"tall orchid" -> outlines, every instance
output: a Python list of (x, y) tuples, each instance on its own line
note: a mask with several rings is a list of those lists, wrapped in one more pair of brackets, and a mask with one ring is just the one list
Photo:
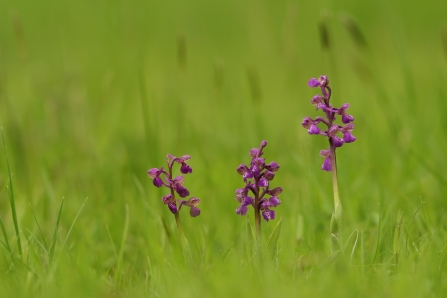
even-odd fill
[[(334, 199), (334, 210), (331, 222), (331, 233), (336, 237), (340, 238), (340, 232), (343, 222), (343, 212), (338, 190), (338, 183), (336, 157), (336, 149), (342, 146), (346, 143), (352, 143), (357, 139), (351, 134), (354, 128), (354, 117), (346, 112), (350, 105), (346, 103), (339, 108), (333, 107), (330, 102), (332, 91), (330, 87), (328, 79), (324, 74), (317, 79), (313, 78), (309, 80), (308, 85), (313, 88), (320, 88), (322, 94), (315, 95), (311, 100), (311, 104), (315, 106), (317, 111), (320, 109), (324, 112), (324, 117), (318, 116), (314, 119), (309, 117), (305, 117), (301, 125), (307, 129), (309, 134), (314, 135), (320, 135), (326, 137), (329, 142), (329, 149), (320, 151), (320, 155), (325, 158), (322, 166), (322, 170), (332, 172), (332, 176)], [(335, 123), (336, 116), (341, 116), (342, 125)], [(326, 126), (326, 130), (321, 130), (318, 126), (321, 122)]]

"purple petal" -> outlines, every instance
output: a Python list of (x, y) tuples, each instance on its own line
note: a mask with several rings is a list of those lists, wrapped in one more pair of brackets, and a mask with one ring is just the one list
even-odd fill
[(240, 188), (236, 189), (236, 193), (237, 195), (240, 194), (245, 196), (246, 194), (247, 196), (248, 190), (245, 186), (244, 188)]
[[(261, 168), (255, 165), (253, 165), (250, 170), (251, 174), (252, 172), (253, 177), (259, 176), (261, 171)], [(262, 165), (261, 165), (262, 167), (264, 166)]]
[(176, 162), (182, 163), (182, 164), (189, 160), (191, 157), (188, 155), (184, 155), (176, 160), (178, 161)]
[(175, 202), (175, 200), (172, 194), (168, 194), (168, 195), (162, 197), (162, 200), (165, 205), (171, 203)]
[(240, 188), (236, 190), (236, 194), (235, 199), (240, 203), (242, 203), (244, 199), (247, 195), (248, 191), (246, 188)]
[(308, 133), (312, 135), (313, 134), (318, 134), (320, 133), (320, 129), (314, 124), (312, 124), (308, 130)]
[(333, 143), (335, 147), (341, 147), (343, 145), (344, 141), (344, 140), (337, 136), (333, 136), (335, 137), (332, 137)]
[(247, 206), (242, 205), (240, 206), (236, 209), (236, 214), (242, 215), (246, 215), (248, 209)]
[(169, 210), (174, 214), (178, 213), (177, 212), (177, 207), (174, 205), (176, 204), (170, 203), (168, 205)]
[(348, 132), (345, 132), (343, 138), (344, 142), (346, 143), (350, 143), (355, 141), (356, 139), (353, 135)]
[(301, 123), (303, 127), (309, 129), (312, 124), (313, 124), (313, 120), (309, 117), (305, 117), (302, 122), (303, 123)]
[(347, 109), (348, 109), (350, 105), (347, 103), (344, 104), (339, 108), (337, 113), (340, 115), (341, 115), (345, 114)]
[(174, 188), (176, 192), (180, 195), (180, 197), (184, 198), (190, 194), (188, 190), (184, 187), (182, 186), (178, 186)]
[(269, 194), (273, 196), (277, 196), (282, 193), (283, 189), (281, 187), (277, 187), (269, 191)]
[(244, 173), (248, 172), (249, 169), (248, 168), (245, 164), (240, 164), (237, 169), (237, 172), (241, 175), (246, 174)]
[(248, 179), (253, 178), (253, 174), (249, 171), (248, 171), (243, 175), (244, 181), (245, 183), (247, 180)]
[(260, 145), (261, 149), (262, 148), (266, 147), (268, 142), (265, 140), (263, 140)]
[(190, 166), (185, 163), (183, 163), (180, 169), (180, 171), (184, 174), (192, 173), (192, 168)]
[(255, 200), (251, 197), (248, 196), (244, 197), (242, 206), (243, 205), (245, 206), (252, 205), (253, 205), (254, 201)]
[(343, 133), (348, 132), (352, 132), (354, 128), (354, 124), (353, 123), (349, 123), (347, 124), (343, 127), (341, 128), (341, 132)]
[(332, 110), (328, 107), (327, 107), (325, 103), (320, 103), (318, 104), (317, 105), (317, 110), (320, 109), (321, 109), (326, 112), (331, 112)]
[(265, 167), (267, 167), (267, 169), (268, 169), (273, 172), (274, 172), (278, 171), (280, 167), (279, 164), (274, 161), (273, 161)]
[(273, 179), (275, 175), (275, 173), (267, 170), (264, 174), (265, 179), (267, 179), (269, 181), (273, 180)]
[(235, 199), (237, 201), (239, 202), (237, 203), (242, 203), (244, 199), (244, 197), (239, 194), (236, 194)]
[(326, 157), (322, 166), (322, 170), (327, 171), (332, 171), (332, 164), (329, 156), (327, 157)]
[(332, 137), (336, 135), (340, 130), (338, 126), (336, 125), (332, 125), (329, 129), (327, 133), (328, 133), (328, 135)]
[(281, 204), (281, 201), (276, 196), (272, 196), (269, 200), (270, 203), (272, 207), (275, 207)]
[(253, 158), (252, 160), (252, 164), (253, 164), (258, 167), (260, 168), (264, 166), (265, 162), (265, 158)]
[(315, 78), (311, 78), (308, 83), (308, 86), (313, 88), (316, 87), (320, 86), (320, 82)]
[(184, 182), (184, 177), (182, 176), (176, 176), (178, 177), (174, 178), (173, 183), (174, 186), (181, 186)]
[(153, 184), (157, 187), (161, 187), (163, 184), (162, 179), (160, 177), (156, 177), (153, 181)]
[(269, 201), (268, 201), (264, 199), (261, 200), (263, 200), (260, 207), (261, 207), (261, 210), (265, 210), (272, 206)]
[(350, 123), (354, 121), (354, 117), (351, 115), (347, 114), (343, 114), (342, 117), (342, 122), (345, 124)]
[(267, 221), (275, 219), (275, 212), (273, 210), (267, 209), (262, 212), (263, 218)]
[(316, 106), (320, 103), (322, 102), (323, 98), (322, 96), (318, 94), (319, 95), (315, 95), (311, 100), (311, 104)]
[(192, 197), (188, 200), (187, 205), (188, 206), (194, 207), (197, 206), (199, 203), (200, 205), (200, 199), (195, 197)]
[(191, 217), (195, 217), (200, 215), (200, 209), (196, 207), (192, 206), (190, 209), (190, 213)]
[(154, 179), (159, 176), (159, 169), (157, 168), (151, 168), (153, 169), (149, 169), (147, 172), (148, 176), (152, 179)]
[(327, 86), (329, 85), (329, 81), (327, 77), (328, 76), (322, 75), (321, 75), (318, 80), (320, 82), (320, 86)]
[(263, 177), (263, 178), (260, 179), (258, 183), (259, 188), (260, 187), (264, 187), (268, 186), (268, 180)]
[(327, 157), (330, 156), (330, 151), (328, 150), (321, 150), (319, 154), (319, 155), (323, 157)]
[(250, 156), (253, 158), (255, 158), (257, 155), (259, 151), (260, 150), (256, 148), (252, 148), (250, 151)]

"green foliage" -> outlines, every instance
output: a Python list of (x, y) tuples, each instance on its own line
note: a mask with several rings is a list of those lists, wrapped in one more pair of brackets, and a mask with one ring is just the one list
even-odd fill
[[(445, 214), (447, 151), (446, 51), (443, 45), (446, 4), (441, 1), (335, 1), (331, 2), (293, 1), (106, 1), (0, 0), (0, 126), (4, 129), (5, 158), (0, 159), (0, 271), (0, 291), (4, 297), (122, 297), (288, 297), (298, 295), (316, 297), (441, 297), (447, 290), (447, 223)], [(315, 111), (309, 102), (315, 91), (307, 87), (307, 79), (323, 74), (330, 77), (334, 104), (349, 102), (355, 121), (356, 142), (337, 151), (338, 184), (343, 210), (344, 234), (331, 253), (331, 215), (334, 208), (330, 174), (320, 170), (323, 160), (317, 153), (328, 146), (323, 138), (311, 138), (299, 123)], [(248, 151), (264, 139), (270, 143), (265, 157), (282, 165), (274, 183), (284, 188), (274, 221), (263, 222), (261, 239), (253, 230), (250, 211), (246, 218), (235, 214), (234, 190), (242, 185), (235, 167), (249, 159)], [(186, 209), (181, 211), (182, 227), (187, 240), (179, 239), (174, 218), (160, 199), (165, 191), (154, 187), (146, 175), (147, 169), (163, 165), (167, 152), (178, 156), (189, 153), (194, 172), (186, 182), (191, 194), (200, 198), (201, 216), (191, 219)], [(324, 48), (319, 34), (324, 30)]]

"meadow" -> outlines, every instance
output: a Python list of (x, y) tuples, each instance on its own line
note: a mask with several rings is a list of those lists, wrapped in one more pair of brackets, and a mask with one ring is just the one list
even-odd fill
[[(443, 87), (447, 80), (447, 5), (439, 1), (320, 1), (204, 1), (118, 1), (46, 1), (2, 0), (0, 4), (0, 123), (3, 135), (0, 164), (0, 252), (0, 294), (5, 297), (357, 297), (442, 297), (447, 290), (447, 213), (447, 138), (447, 93)], [(327, 139), (309, 135), (301, 124), (305, 116), (318, 116), (310, 101), (317, 91), (306, 85), (311, 77), (329, 76), (334, 106), (350, 103), (349, 111), (355, 118), (355, 142), (337, 150), (340, 197), (343, 204), (345, 235), (353, 234), (344, 252), (332, 254), (329, 227), (333, 207), (331, 174), (321, 170), (320, 150), (327, 149)], [(254, 215), (251, 208), (244, 217), (236, 214), (235, 190), (245, 185), (236, 167), (250, 162), (249, 150), (258, 146), (263, 139), (268, 141), (264, 157), (281, 165), (272, 183), (283, 188), (280, 205), (275, 208), (276, 219), (262, 223), (262, 245), (253, 240)], [(161, 200), (167, 189), (155, 188), (146, 171), (164, 166), (167, 153), (177, 156), (189, 155), (193, 173), (184, 176), (191, 195), (200, 198), (200, 216), (191, 218), (186, 209), (179, 212), (189, 249), (182, 248), (174, 217)]]

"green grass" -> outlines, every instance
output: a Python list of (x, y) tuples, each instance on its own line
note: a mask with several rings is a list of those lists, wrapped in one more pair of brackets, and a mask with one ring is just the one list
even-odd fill
[[(446, 55), (441, 35), (447, 28), (442, 1), (373, 1), (361, 2), (349, 0), (318, 3), (306, 1), (73, 1), (0, 1), (0, 125), (4, 131), (5, 158), (0, 159), (0, 252), (0, 293), (5, 296), (68, 297), (116, 296), (137, 297), (252, 297), (256, 296), (407, 297), (441, 296), (447, 290), (446, 177), (447, 128)], [(332, 104), (350, 103), (357, 141), (337, 151), (340, 198), (343, 205), (346, 239), (354, 232), (344, 257), (331, 255), (329, 225), (333, 207), (331, 175), (320, 170), (323, 159), (318, 153), (329, 146), (323, 138), (309, 136), (300, 124), (303, 118), (317, 114), (309, 102), (315, 91), (307, 86), (308, 79), (323, 74), (329, 77), (333, 91)], [(240, 163), (249, 163), (248, 151), (268, 139), (265, 157), (282, 165), (273, 182), (284, 189), (275, 222), (262, 223), (264, 249), (253, 244), (248, 219), (235, 214), (234, 190), (244, 184), (235, 170)], [(190, 247), (190, 261), (181, 250), (174, 217), (159, 199), (167, 193), (154, 187), (145, 172), (150, 168), (164, 166), (167, 152), (177, 156), (189, 154), (194, 172), (184, 180), (192, 195), (201, 198), (201, 216), (192, 219), (185, 210), (181, 212), (182, 225)], [(319, 25), (325, 24), (329, 39), (328, 47), (321, 48)], [(254, 226), (254, 216), (250, 209), (248, 218)]]

